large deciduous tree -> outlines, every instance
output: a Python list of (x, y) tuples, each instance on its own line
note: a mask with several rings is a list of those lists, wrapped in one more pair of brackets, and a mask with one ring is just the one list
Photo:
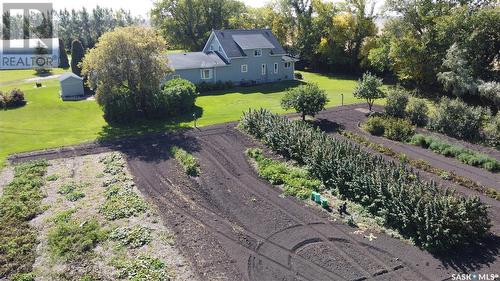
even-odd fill
[(202, 49), (210, 33), (214, 29), (220, 29), (239, 28), (242, 23), (241, 19), (246, 13), (246, 7), (242, 2), (235, 0), (158, 0), (154, 5), (151, 15), (153, 25), (159, 29), (164, 37), (170, 45), (178, 48), (198, 51)]
[(94, 48), (87, 53), (83, 62), (82, 74), (87, 77), (89, 86), (96, 90), (96, 100), (103, 109), (106, 120), (117, 122), (128, 120), (139, 115), (152, 118), (155, 109), (151, 107), (156, 95), (160, 90), (160, 84), (169, 70), (165, 54), (166, 50), (166, 41), (152, 29), (134, 26), (117, 28), (113, 31), (104, 34)]

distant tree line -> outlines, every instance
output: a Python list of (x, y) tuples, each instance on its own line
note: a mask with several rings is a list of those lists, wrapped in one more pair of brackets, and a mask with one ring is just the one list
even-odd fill
[(130, 12), (122, 9), (116, 10), (97, 6), (89, 12), (86, 8), (75, 10), (68, 10), (52, 11), (48, 13), (41, 13), (31, 12), (29, 20), (24, 18), (20, 15), (12, 15), (8, 12), (4, 13), (2, 20), (3, 32), (3, 39), (18, 39), (59, 37), (68, 51), (70, 50), (73, 40), (79, 40), (85, 49), (93, 48), (97, 41), (104, 33), (112, 30), (117, 27), (135, 25), (144, 23), (144, 19), (132, 16)]
[[(500, 6), (493, 0), (475, 1), (469, 0), (459, 1), (451, 0), (435, 1), (417, 0), (413, 1), (399, 0), (387, 0), (379, 13), (374, 12), (374, 0), (349, 0), (334, 3), (322, 0), (287, 0), (269, 1), (263, 8), (252, 8), (237, 0), (157, 0), (152, 11), (152, 23), (162, 34), (171, 48), (197, 51), (203, 47), (212, 29), (251, 28), (270, 28), (288, 52), (299, 57), (301, 61), (295, 66), (321, 71), (358, 75), (367, 71), (387, 77), (391, 77), (404, 86), (416, 89), (429, 95), (454, 95), (488, 103), (500, 104), (500, 73)], [(384, 23), (377, 26), (376, 21)]]

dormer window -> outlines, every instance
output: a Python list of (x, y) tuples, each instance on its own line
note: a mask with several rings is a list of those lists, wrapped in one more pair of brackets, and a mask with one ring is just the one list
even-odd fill
[(263, 56), (262, 55), (262, 49), (255, 49), (254, 52), (254, 56), (257, 57)]
[(211, 45), (210, 44), (209, 51), (213, 51), (213, 45)]
[(222, 52), (222, 48), (219, 44), (219, 49), (218, 47), (219, 52)]

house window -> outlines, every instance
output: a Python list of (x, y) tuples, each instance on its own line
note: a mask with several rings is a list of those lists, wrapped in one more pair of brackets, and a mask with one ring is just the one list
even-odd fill
[(261, 69), (261, 73), (262, 75), (266, 75), (267, 69), (266, 64), (262, 64)]
[(284, 65), (285, 68), (290, 68), (291, 66), (291, 62), (285, 62)]
[(274, 73), (277, 74), (278, 72), (278, 63), (274, 63)]
[(247, 64), (242, 64), (241, 67), (241, 72), (244, 73), (248, 72), (248, 68)]
[(222, 47), (219, 45), (218, 49), (220, 53), (221, 51), (222, 53)]
[(201, 72), (201, 79), (205, 80), (212, 79), (212, 69), (202, 69)]
[(259, 57), (262, 56), (262, 50), (260, 49), (255, 49), (254, 51), (254, 55), (255, 57)]
[(209, 51), (213, 51), (213, 45), (211, 45), (210, 44)]

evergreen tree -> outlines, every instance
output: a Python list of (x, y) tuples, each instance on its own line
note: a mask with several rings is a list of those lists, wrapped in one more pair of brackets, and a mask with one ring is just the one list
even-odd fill
[(59, 39), (59, 59), (60, 59), (59, 63), (59, 67), (62, 68), (66, 69), (70, 67), (64, 43), (62, 39)]
[(72, 43), (71, 52), (72, 57), (71, 58), (71, 69), (73, 73), (79, 76), (81, 76), (81, 68), (78, 64), (83, 61), (84, 54), (84, 50), (82, 45), (80, 41), (75, 39)]

